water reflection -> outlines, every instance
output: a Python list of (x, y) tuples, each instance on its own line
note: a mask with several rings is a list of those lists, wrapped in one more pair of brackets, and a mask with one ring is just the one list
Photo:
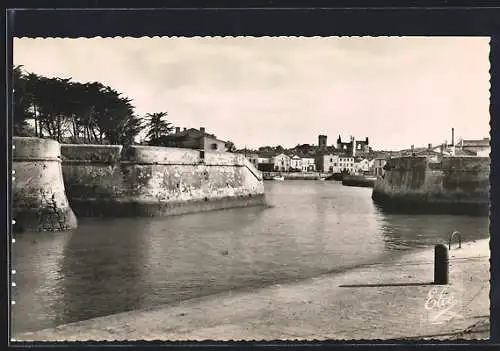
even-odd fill
[(463, 241), (471, 241), (488, 237), (489, 229), (489, 221), (488, 217), (470, 216), (432, 215), (385, 214), (381, 217), (381, 229), (386, 246), (388, 250), (403, 250), (412, 248), (432, 246), (439, 243), (448, 245), (448, 241), (453, 231), (458, 230), (462, 235)]
[(146, 297), (145, 306), (161, 304), (196, 296), (222, 291), (234, 285), (232, 281), (242, 273), (240, 267), (249, 267), (253, 258), (252, 252), (246, 250), (255, 246), (254, 223), (259, 221), (265, 209), (260, 207), (213, 212), (209, 214), (199, 214), (151, 220), (144, 224), (142, 233), (146, 247), (147, 257), (144, 265), (143, 278), (147, 283), (148, 293)]
[[(145, 258), (143, 240), (141, 241), (142, 223), (128, 219), (124, 221), (120, 219), (120, 227), (115, 221), (86, 219), (80, 223), (80, 227), (72, 235), (63, 253), (61, 275), (61, 284), (62, 288), (61, 303), (63, 307), (58, 316), (57, 324), (68, 323), (84, 319), (90, 316), (102, 316), (102, 306), (106, 306), (106, 314), (132, 310), (141, 307), (141, 301), (146, 287), (141, 277)], [(123, 233), (123, 227), (127, 228), (128, 234)]]
[(72, 237), (72, 233), (55, 233), (21, 233), (16, 235), (16, 242), (12, 249), (12, 268), (16, 270), (16, 275), (12, 277), (16, 284), (12, 289), (12, 298), (17, 302), (11, 308), (12, 318), (12, 330), (34, 330), (53, 325), (57, 323), (58, 317), (64, 309), (63, 303), (61, 299), (64, 295), (64, 272), (64, 267), (65, 249)]
[(446, 241), (453, 230), (460, 230), (465, 241), (488, 236), (488, 221), (479, 217), (408, 215), (385, 214), (376, 209), (371, 199), (371, 189), (346, 187), (336, 182), (306, 181), (268, 182), (265, 185), (270, 208), (257, 207), (219, 211), (163, 218), (95, 219), (81, 220), (79, 228), (72, 233), (38, 233), (19, 236), (13, 249), (19, 282), (16, 297), (20, 302), (14, 309), (13, 331), (18, 332), (49, 327), (59, 324), (168, 303), (199, 296), (236, 289), (246, 289), (305, 278), (370, 262), (380, 262), (399, 250), (436, 244), (438, 240)]

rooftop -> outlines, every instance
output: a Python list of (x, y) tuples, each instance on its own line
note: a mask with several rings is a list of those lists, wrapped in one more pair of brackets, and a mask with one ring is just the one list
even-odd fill
[(224, 142), (224, 141), (217, 138), (216, 135), (204, 132), (198, 129), (194, 128), (190, 128), (171, 134), (168, 135), (169, 138), (175, 138), (173, 139), (182, 138), (188, 136), (203, 137), (203, 136), (215, 139), (219, 141)]
[(489, 147), (490, 145), (490, 139), (488, 138), (484, 138), (482, 139), (472, 139), (466, 140), (468, 139), (463, 139), (458, 142), (457, 141), (457, 146), (464, 147)]

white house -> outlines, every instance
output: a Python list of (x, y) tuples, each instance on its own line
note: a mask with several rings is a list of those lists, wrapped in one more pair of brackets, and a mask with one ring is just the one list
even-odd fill
[(296, 170), (300, 170), (301, 172), (303, 167), (302, 164), (302, 158), (297, 155), (295, 155), (291, 158), (290, 163), (290, 168)]
[(246, 153), (245, 156), (255, 167), (258, 167), (259, 161), (259, 156), (258, 154), (250, 153)]
[(479, 139), (479, 140), (473, 139), (475, 140), (469, 140), (461, 139), (457, 142), (456, 147), (462, 149), (460, 150), (465, 150), (475, 152), (477, 156), (484, 156), (488, 157), (491, 150), (490, 143), (490, 139), (488, 138)]
[(272, 157), (265, 157), (259, 156), (257, 159), (257, 164), (271, 164), (273, 161)]
[(490, 157), (491, 148), (487, 148), (489, 149), (484, 149), (476, 152), (478, 157)]
[(273, 157), (272, 162), (274, 165), (274, 170), (277, 171), (282, 171), (286, 172), (290, 170), (291, 158), (284, 154), (282, 153)]
[(350, 156), (339, 156), (339, 165), (340, 171), (349, 172), (347, 173), (352, 173), (355, 171), (354, 164), (354, 157)]
[(302, 163), (302, 171), (306, 172), (309, 171), (316, 171), (316, 167), (315, 160), (314, 158), (305, 157), (301, 159)]
[(354, 171), (362, 173), (363, 172), (368, 172), (370, 169), (370, 162), (368, 159), (364, 158), (354, 163)]

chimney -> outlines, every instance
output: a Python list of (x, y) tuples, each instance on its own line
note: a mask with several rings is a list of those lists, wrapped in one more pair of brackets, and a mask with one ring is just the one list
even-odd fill
[(452, 128), (452, 132), (451, 137), (452, 138), (451, 141), (451, 146), (452, 146), (456, 145), (454, 143), (454, 128)]
[(431, 150), (432, 150), (432, 145), (430, 142), (428, 145), (428, 149)]
[(176, 127), (175, 130), (175, 132), (176, 134), (180, 133), (180, 127)]
[(185, 127), (184, 126), (183, 131), (186, 131), (188, 129)]
[(204, 127), (200, 127), (200, 132), (203, 134), (205, 134), (205, 128)]

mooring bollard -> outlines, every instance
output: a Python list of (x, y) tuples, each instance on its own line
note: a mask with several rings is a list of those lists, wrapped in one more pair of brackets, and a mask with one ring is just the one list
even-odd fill
[(449, 283), (449, 258), (448, 249), (445, 245), (441, 244), (437, 244), (435, 247), (435, 251), (434, 274), (434, 284), (441, 285), (445, 285)]

